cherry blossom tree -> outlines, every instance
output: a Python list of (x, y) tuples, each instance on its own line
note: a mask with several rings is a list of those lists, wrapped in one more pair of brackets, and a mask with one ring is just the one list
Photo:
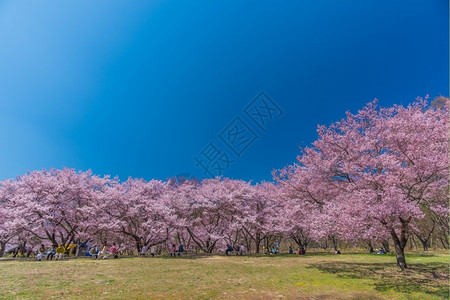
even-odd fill
[[(261, 243), (266, 242), (266, 248), (270, 241), (270, 239), (277, 233), (281, 233), (280, 227), (282, 220), (285, 216), (283, 208), (283, 202), (280, 196), (280, 191), (278, 186), (270, 182), (262, 182), (252, 186), (251, 189), (246, 193), (246, 197), (241, 198), (240, 207), (239, 209), (240, 213), (237, 220), (243, 231), (243, 236), (254, 243), (256, 253), (260, 252)], [(248, 243), (247, 247), (250, 252), (250, 243)]]
[(133, 241), (136, 250), (140, 252), (143, 246), (152, 246), (161, 244), (167, 241), (171, 232), (173, 231), (172, 211), (165, 199), (163, 196), (166, 188), (166, 183), (156, 180), (147, 181), (129, 178), (126, 182), (113, 184), (104, 195), (105, 201), (98, 206), (103, 215), (98, 225), (105, 230), (114, 233), (113, 235), (119, 236), (123, 235), (129, 238)]
[(65, 169), (59, 170), (53, 169), (49, 171), (34, 171), (19, 177), (15, 183), (14, 193), (10, 199), (12, 208), (21, 212), (16, 214), (22, 225), (21, 230), (30, 233), (40, 239), (50, 241), (53, 245), (62, 244), (66, 245), (73, 242), (77, 234), (85, 232), (96, 225), (92, 222), (97, 214), (96, 208), (94, 205), (97, 193), (101, 192), (105, 180), (92, 174), (92, 172), (77, 172), (71, 169)]
[[(319, 139), (298, 158), (298, 163), (279, 172), (277, 177), (301, 200), (316, 204), (318, 208), (331, 208), (335, 213), (332, 219), (337, 219), (335, 232), (351, 239), (372, 237), (385, 238), (388, 233), (393, 240), (397, 257), (397, 265), (402, 268), (407, 267), (404, 255), (404, 249), (414, 221), (423, 218), (425, 213), (422, 207), (426, 206), (433, 210), (441, 210), (449, 205), (436, 196), (436, 192), (448, 187), (448, 142), (447, 138), (448, 126), (448, 108), (429, 109), (425, 100), (419, 100), (405, 108), (401, 106), (383, 109), (378, 109), (376, 100), (354, 115), (347, 113), (346, 118), (327, 127), (321, 125), (318, 130)], [(330, 216), (330, 210), (326, 209), (322, 214)]]
[(5, 248), (9, 241), (19, 233), (18, 227), (19, 228), (18, 224), (14, 223), (15, 218), (13, 213), (15, 212), (11, 206), (10, 198), (14, 192), (14, 181), (10, 179), (11, 180), (5, 180), (0, 183), (0, 257), (2, 257), (5, 251)]
[(224, 246), (225, 243), (236, 239), (239, 229), (235, 224), (237, 217), (240, 213), (236, 204), (250, 192), (249, 184), (243, 181), (217, 178), (215, 179), (206, 179), (198, 183), (186, 182), (182, 184), (179, 188), (172, 204), (177, 211), (180, 221), (179, 226), (184, 228), (198, 248), (206, 253), (210, 253), (215, 249), (217, 245)]
[[(313, 240), (318, 242), (331, 240), (335, 251), (338, 250), (338, 241), (341, 236), (341, 232), (339, 228), (341, 222), (340, 213), (341, 213), (340, 204), (334, 200), (341, 191), (335, 185), (326, 183), (329, 178), (324, 168), (321, 172), (311, 171), (311, 167), (315, 161), (311, 159), (311, 155), (307, 156), (306, 151), (303, 156), (298, 157), (299, 163), (274, 172), (273, 175), (283, 185), (282, 196), (285, 200), (285, 208), (286, 218), (283, 225), (287, 235), (291, 237), (297, 244), (301, 248), (306, 248), (309, 243)], [(316, 167), (325, 167), (325, 164), (320, 164)]]
[(23, 211), (21, 210), (15, 210), (11, 203), (10, 199), (13, 197), (15, 190), (15, 182), (12, 180), (6, 180), (0, 183), (0, 257), (2, 257), (5, 251), (6, 245), (15, 237), (20, 234), (21, 230), (22, 224), (20, 223), (22, 220), (20, 216)]

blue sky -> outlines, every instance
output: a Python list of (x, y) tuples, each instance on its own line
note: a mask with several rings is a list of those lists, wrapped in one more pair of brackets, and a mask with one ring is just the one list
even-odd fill
[[(200, 177), (209, 177), (193, 158), (208, 162), (201, 152), (211, 143), (232, 161), (222, 173), (226, 176), (248, 180), (268, 180), (272, 169), (294, 162), (300, 147), (309, 145), (316, 137), (316, 124), (328, 124), (341, 118), (347, 110), (354, 112), (373, 99), (378, 98), (381, 105), (406, 104), (418, 96), (448, 96), (449, 62), (448, 1), (125, 1), (15, 1), (0, 1), (0, 178), (14, 177), (30, 170), (65, 166), (101, 174), (163, 179), (182, 173), (191, 173)], [(242, 111), (263, 90), (283, 112), (267, 119), (263, 130)], [(246, 148), (237, 156), (218, 135), (234, 126), (236, 117), (241, 128), (247, 128), (258, 138), (240, 146)]]

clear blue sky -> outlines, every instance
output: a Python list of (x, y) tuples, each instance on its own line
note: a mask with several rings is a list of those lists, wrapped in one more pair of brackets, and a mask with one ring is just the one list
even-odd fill
[[(412, 102), (416, 96), (449, 96), (449, 61), (448, 0), (404, 1), (84, 1), (2, 1), (0, 7), (0, 178), (14, 177), (30, 170), (65, 166), (82, 170), (91, 169), (98, 174), (164, 179), (182, 173), (192, 173), (200, 177), (206, 176), (194, 159), (211, 142), (233, 161), (223, 173), (228, 177), (258, 180), (271, 179), (270, 170), (294, 162), (300, 146), (308, 146), (316, 137), (316, 124), (328, 124), (341, 118), (347, 110), (354, 112), (376, 97), (383, 106)], [(263, 131), (242, 111), (260, 91), (265, 91), (284, 113), (267, 121)], [(233, 120), (230, 128), (250, 128), (250, 136), (237, 140), (239, 157), (228, 149), (220, 135)]]

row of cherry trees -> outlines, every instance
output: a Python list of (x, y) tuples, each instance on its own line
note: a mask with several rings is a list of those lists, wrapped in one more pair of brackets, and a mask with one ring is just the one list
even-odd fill
[(440, 105), (429, 106), (421, 98), (407, 107), (378, 108), (375, 100), (356, 114), (347, 113), (346, 118), (327, 127), (321, 125), (318, 129), (319, 138), (310, 147), (303, 149), (296, 163), (274, 172), (275, 183), (265, 182), (254, 184), (240, 180), (221, 178), (201, 180), (168, 181), (132, 179), (122, 182), (115, 178), (95, 176), (90, 172), (80, 172), (70, 169), (31, 172), (17, 178), (3, 181), (0, 185), (0, 256), (8, 242), (47, 241), (56, 244), (66, 244), (76, 241), (116, 242), (124, 248), (139, 250), (144, 246), (160, 245), (180, 241), (186, 246), (210, 253), (229, 244), (243, 243), (257, 253), (265, 240), (282, 237), (289, 238), (305, 249), (310, 241), (343, 240), (356, 242), (361, 240), (378, 241), (392, 240), (400, 268), (406, 268), (404, 249), (409, 238), (413, 235), (425, 239), (438, 227), (448, 239), (448, 192), (449, 182), (448, 169), (449, 139), (448, 99), (440, 99)]
[(33, 240), (37, 243), (45, 240), (53, 244), (69, 244), (76, 241), (113, 242), (118, 243), (121, 247), (140, 251), (143, 246), (152, 246), (176, 241), (181, 242), (189, 248), (197, 248), (204, 252), (210, 253), (217, 249), (223, 249), (226, 243), (234, 244), (246, 241), (247, 246), (258, 252), (263, 239), (282, 232), (287, 224), (285, 220), (286, 203), (280, 200), (280, 186), (267, 182), (254, 185), (244, 181), (219, 178), (202, 180), (167, 181), (132, 179), (122, 182), (116, 179), (96, 176), (89, 172), (77, 172), (71, 169), (34, 171), (15, 179), (1, 182), (0, 197), (0, 245), (2, 254), (8, 242), (18, 243)]

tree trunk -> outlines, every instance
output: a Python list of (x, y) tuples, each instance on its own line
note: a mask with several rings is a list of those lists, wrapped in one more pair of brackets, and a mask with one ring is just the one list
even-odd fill
[(384, 248), (384, 249), (387, 253), (390, 252), (389, 241), (387, 240), (385, 240), (381, 242)]
[(266, 232), (266, 248), (268, 251), (268, 253), (271, 253), (272, 240), (273, 236), (269, 235)]
[(137, 252), (139, 254), (141, 251), (142, 247), (141, 238), (136, 236), (133, 236), (133, 237), (135, 240)]
[(215, 240), (207, 240), (206, 243), (206, 247), (207, 253), (212, 253), (218, 240), (217, 239)]
[(20, 252), (23, 258), (24, 256), (25, 258), (26, 247), (27, 241), (24, 241), (24, 242), (20, 244)]
[(429, 237), (424, 237), (416, 233), (416, 236), (419, 240), (422, 245), (423, 251), (428, 251), (429, 242), (431, 237), (431, 233), (430, 235), (427, 236)]
[(251, 240), (245, 239), (246, 249), (248, 253), (251, 253)]
[(256, 251), (255, 251), (258, 255), (260, 252), (261, 237), (260, 233), (256, 233), (255, 236), (255, 241)]
[[(413, 245), (415, 245), (415, 242), (414, 237), (412, 237), (408, 240), (410, 241), (409, 245), (410, 244), (409, 250), (412, 251), (413, 249)], [(415, 248), (417, 249), (417, 245)]]
[(399, 243), (394, 242), (395, 250), (396, 251), (397, 265), (402, 269), (408, 268), (407, 267), (406, 262), (404, 254), (404, 248), (401, 247), (401, 245), (399, 245)]
[(367, 240), (367, 245), (369, 249), (370, 252), (372, 250), (373, 252), (373, 246), (370, 240), (368, 242)]
[(419, 239), (422, 245), (423, 249), (423, 251), (428, 251), (428, 241), (424, 241), (420, 239)]
[(306, 251), (308, 248), (308, 244), (309, 246), (310, 241), (306, 241), (308, 242), (304, 242), (304, 250)]
[(440, 242), (444, 249), (449, 249), (448, 239), (444, 236), (442, 238), (442, 235), (439, 239)]
[(204, 244), (201, 240), (197, 240), (197, 239), (193, 232), (188, 228), (186, 228), (187, 231), (193, 241), (197, 246), (200, 250), (206, 253), (209, 253), (208, 250), (209, 241), (207, 240)]
[(309, 238), (304, 236), (302, 233), (297, 231), (298, 232), (290, 232), (290, 238), (297, 244), (299, 249), (302, 249), (306, 250), (309, 243), (310, 243), (310, 239)]
[(394, 229), (391, 229), (391, 235), (393, 239), (396, 255), (397, 260), (397, 264), (402, 270), (407, 268), (404, 252), (404, 249), (406, 245), (408, 239), (406, 235), (406, 229), (405, 226), (402, 230), (400, 238), (397, 235)]
[(333, 236), (330, 237), (330, 238), (332, 242), (333, 246), (335, 252), (338, 251), (338, 243), (337, 239)]
[(6, 243), (2, 242), (0, 242), (0, 257), (3, 257), (5, 251)]

